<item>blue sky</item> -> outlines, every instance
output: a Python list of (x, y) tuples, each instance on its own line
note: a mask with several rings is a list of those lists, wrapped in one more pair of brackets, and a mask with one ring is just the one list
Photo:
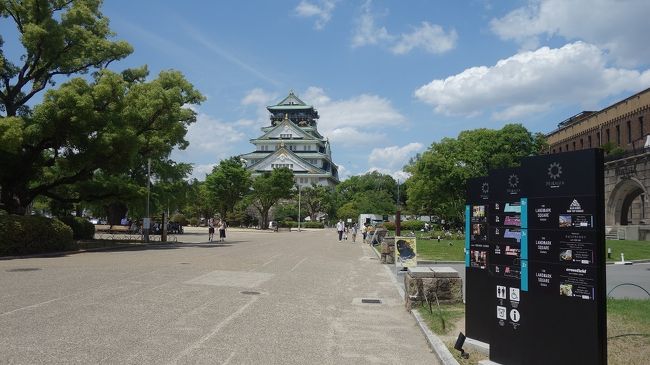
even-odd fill
[(119, 39), (127, 40), (136, 50), (128, 59), (111, 65), (115, 69), (147, 64), (153, 74), (165, 69), (179, 69), (208, 99), (197, 108), (198, 122), (188, 130), (189, 149), (174, 152), (174, 159), (195, 163), (195, 177), (202, 178), (220, 159), (252, 151), (249, 139), (260, 136), (259, 128), (269, 123), (265, 106), (277, 103), (292, 89), (307, 103), (316, 106), (321, 116), (319, 129), (332, 143), (333, 156), (343, 178), (375, 169), (405, 179), (401, 169), (409, 158), (444, 137), (454, 137), (462, 130), (482, 127), (499, 128), (509, 122), (520, 122), (534, 132), (550, 132), (561, 121), (582, 110), (597, 110), (650, 86), (650, 52), (645, 37), (650, 6), (648, 0), (543, 0), (521, 1), (492, 0), (436, 1), (426, 0), (392, 1), (369, 0), (195, 1), (106, 0), (103, 9)]

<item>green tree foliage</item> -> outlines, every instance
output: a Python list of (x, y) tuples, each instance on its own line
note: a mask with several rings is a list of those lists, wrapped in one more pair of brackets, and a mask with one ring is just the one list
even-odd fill
[[(1, 207), (13, 213), (23, 213), (36, 197), (43, 196), (62, 202), (94, 201), (119, 197), (142, 197), (142, 182), (146, 176), (146, 162), (149, 157), (158, 164), (180, 168), (167, 159), (173, 148), (185, 148), (188, 143), (184, 138), (189, 124), (195, 121), (195, 112), (183, 106), (199, 103), (204, 97), (177, 71), (165, 71), (149, 81), (146, 67), (116, 73), (106, 69), (107, 65), (128, 55), (133, 51), (126, 42), (109, 40), (113, 35), (108, 26), (108, 20), (99, 10), (102, 1), (92, 0), (40, 0), (0, 1), (0, 17), (14, 21), (24, 50), (18, 63), (8, 59), (0, 48), (0, 114), (0, 164)], [(91, 77), (69, 79), (57, 88), (46, 91), (41, 103), (30, 109), (27, 102), (48, 86), (53, 87), (55, 78), (85, 73), (95, 70)]]
[(314, 184), (309, 187), (301, 188), (301, 204), (307, 209), (309, 216), (312, 221), (316, 221), (318, 213), (325, 211), (327, 207), (332, 189), (330, 188)]
[(433, 144), (406, 167), (411, 176), (406, 183), (408, 209), (417, 214), (433, 214), (452, 223), (461, 223), (464, 203), (466, 181), (470, 178), (487, 175), (489, 169), (518, 166), (522, 157), (536, 154), (544, 148), (545, 138), (541, 133), (533, 134), (520, 124), (508, 124), (499, 130), (479, 129), (461, 132), (457, 138), (445, 138)]
[(266, 172), (254, 179), (252, 185), (252, 190), (249, 197), (250, 202), (259, 214), (261, 227), (263, 229), (268, 228), (268, 215), (269, 211), (279, 200), (291, 198), (293, 194), (294, 181), (293, 176), (293, 172), (287, 168), (274, 169), (271, 173)]
[(373, 171), (363, 175), (353, 176), (339, 184), (336, 189), (337, 193), (337, 203), (336, 217), (344, 219), (351, 218), (356, 219), (359, 214), (367, 213), (374, 214), (392, 214), (396, 212), (397, 182), (389, 175)]
[(230, 157), (232, 158), (222, 160), (212, 171), (206, 178), (205, 183), (208, 193), (209, 201), (217, 210), (224, 219), (228, 212), (232, 212), (235, 206), (249, 191), (252, 182), (250, 173), (238, 157)]

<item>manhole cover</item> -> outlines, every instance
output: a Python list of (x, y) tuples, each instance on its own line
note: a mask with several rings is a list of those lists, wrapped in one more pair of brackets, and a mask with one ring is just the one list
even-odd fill
[(373, 299), (363, 298), (365, 299), (361, 299), (361, 303), (370, 304), (380, 304), (382, 303), (380, 299)]
[(39, 268), (15, 268), (17, 269), (13, 269), (5, 270), (8, 272), (20, 272), (35, 271), (42, 270)]
[(377, 258), (375, 257), (371, 257), (368, 259), (373, 260), (377, 260)]
[(261, 292), (251, 291), (242, 291), (239, 293), (247, 295), (259, 295), (260, 293)]
[(191, 263), (183, 262), (182, 262), (179, 264), (183, 265), (187, 265)]

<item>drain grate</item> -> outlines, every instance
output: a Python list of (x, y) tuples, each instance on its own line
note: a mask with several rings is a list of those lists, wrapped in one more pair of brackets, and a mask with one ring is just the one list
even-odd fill
[(239, 293), (247, 295), (259, 295), (260, 293), (261, 292), (251, 291), (242, 291)]
[(15, 268), (17, 269), (13, 269), (5, 270), (8, 272), (22, 272), (35, 271), (42, 270), (39, 268)]
[(368, 304), (380, 304), (382, 303), (381, 299), (375, 299), (367, 298), (363, 298), (362, 300), (361, 298), (361, 303)]
[(187, 265), (191, 263), (186, 262), (182, 262), (178, 264), (184, 265)]

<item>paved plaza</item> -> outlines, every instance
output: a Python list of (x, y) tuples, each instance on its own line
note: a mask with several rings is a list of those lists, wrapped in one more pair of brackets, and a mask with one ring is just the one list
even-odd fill
[[(405, 309), (389, 272), (380, 265), (367, 245), (337, 242), (334, 230), (272, 233), (231, 231), (225, 244), (207, 243), (207, 232), (179, 236), (185, 243), (86, 253), (55, 257), (5, 260), (0, 262), (0, 363), (25, 364), (430, 364), (438, 363), (411, 315)], [(382, 304), (362, 304), (361, 298), (381, 298)]]

